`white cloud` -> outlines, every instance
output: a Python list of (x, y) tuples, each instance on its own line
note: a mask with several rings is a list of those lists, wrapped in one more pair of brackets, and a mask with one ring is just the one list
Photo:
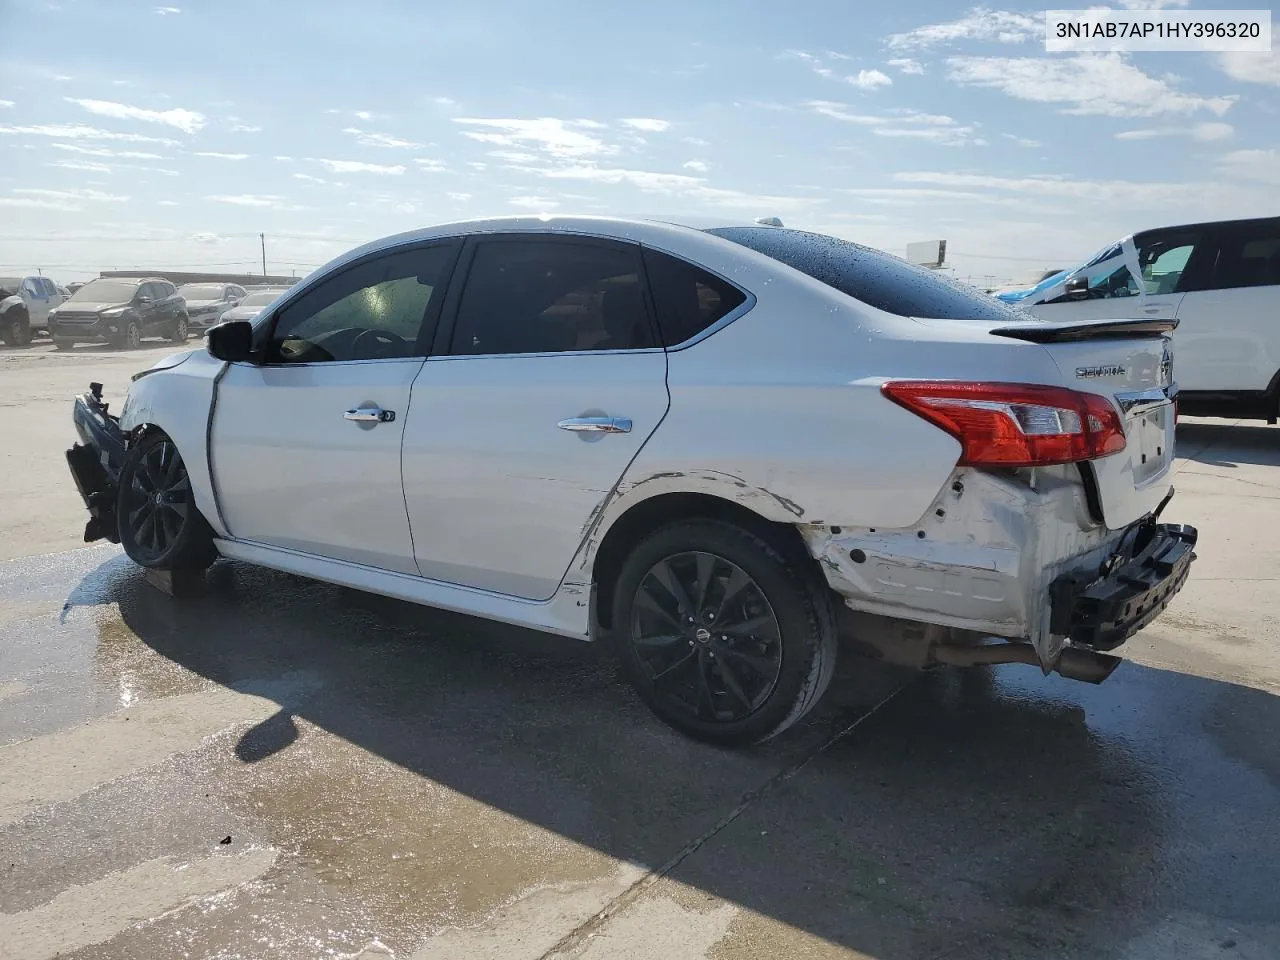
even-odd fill
[(1020, 58), (984, 57), (953, 57), (948, 60), (949, 79), (960, 84), (996, 89), (1014, 98), (1041, 103), (1058, 103), (1068, 105), (1061, 112), (1074, 115), (1129, 116), (1151, 116), (1167, 113), (1189, 113), (1204, 109), (1220, 116), (1231, 107), (1237, 97), (1205, 97), (1181, 92), (1173, 88), (1171, 80), (1153, 77), (1134, 66), (1120, 54), (1082, 54), (1063, 58), (1032, 57)]
[(1115, 134), (1115, 138), (1121, 140), (1144, 140), (1168, 136), (1184, 136), (1203, 142), (1230, 139), (1234, 134), (1234, 129), (1229, 123), (1211, 122), (1188, 126), (1179, 126), (1139, 129), (1125, 131)]
[(1116, 0), (1121, 7), (1138, 10), (1157, 10), (1167, 8), (1185, 8), (1190, 6), (1190, 0)]
[(182, 12), (180, 8), (169, 6), (158, 6), (153, 8), (153, 12), (157, 15), (163, 16), (180, 14)]
[(289, 209), (284, 197), (273, 195), (258, 195), (243, 194), (239, 195), (211, 195), (203, 198), (208, 201), (248, 207), (280, 209)]
[(359, 110), (361, 111), (354, 111), (353, 114), (356, 118), (366, 122), (374, 119), (375, 115), (368, 111)]
[(430, 173), (445, 172), (447, 169), (446, 165), (441, 161), (429, 158), (414, 158), (414, 163), (417, 164), (420, 170)]
[(109, 101), (73, 98), (67, 97), (67, 101), (76, 104), (91, 113), (117, 119), (131, 119), (151, 123), (159, 123), (174, 127), (188, 134), (195, 133), (205, 126), (206, 122), (204, 115), (194, 111), (178, 108), (162, 111), (157, 111)]
[(68, 75), (57, 74), (59, 75), (54, 75), (52, 79), (57, 82), (68, 82), (73, 80), (74, 78)]
[(324, 166), (333, 173), (369, 173), (381, 175), (402, 175), (406, 168), (402, 165), (386, 165), (362, 162), (358, 161), (311, 158), (316, 162)]
[(470, 200), (472, 196), (470, 193), (449, 191), (451, 192), (446, 192), (446, 197), (457, 202), (464, 202)]
[(44, 125), (22, 126), (0, 125), (0, 134), (14, 135), (19, 134), (54, 137), (64, 139), (98, 139), (140, 143), (153, 143), (177, 147), (177, 141), (165, 138), (157, 138), (133, 134), (119, 133), (81, 125), (65, 124), (46, 124)]
[[(874, 69), (861, 69), (855, 74), (843, 74), (826, 65), (823, 57), (802, 50), (788, 49), (781, 55), (785, 58), (798, 59), (808, 64), (814, 73), (826, 79), (841, 81), (863, 90), (873, 90), (879, 87), (892, 85), (893, 80), (881, 71)], [(847, 56), (839, 55), (835, 59), (848, 60)], [(828, 53), (824, 57), (831, 58), (832, 54)]]
[(1223, 53), (1218, 56), (1218, 66), (1228, 75), (1239, 81), (1280, 86), (1280, 44), (1274, 44), (1271, 52), (1233, 52)]
[(272, 157), (274, 160), (284, 162), (293, 162), (293, 158), (289, 156), (280, 155), (276, 155)]
[(231, 132), (239, 132), (252, 133), (261, 132), (262, 128), (261, 126), (249, 125), (238, 123), (231, 127)]
[(1232, 179), (1251, 180), (1280, 186), (1280, 149), (1250, 149), (1231, 152), (1223, 156), (1219, 161), (1222, 172)]
[(365, 131), (352, 127), (344, 128), (343, 132), (356, 137), (357, 142), (363, 145), (388, 148), (411, 149), (422, 149), (424, 144), (409, 141), (385, 134)]
[(0, 108), (11, 108), (15, 106), (15, 102), (10, 100), (0, 100)]
[(504, 150), (495, 150), (487, 152), (487, 155), (493, 158), (516, 164), (526, 164), (538, 162), (540, 158), (535, 154), (520, 151)]
[(706, 162), (699, 160), (689, 160), (682, 164), (682, 168), (698, 173), (705, 173), (709, 171), (709, 166)]
[(609, 155), (617, 152), (616, 148), (609, 145), (599, 138), (582, 131), (586, 129), (597, 129), (600, 125), (590, 121), (568, 121), (556, 118), (545, 117), (534, 119), (505, 119), (455, 118), (453, 122), (466, 126), (477, 127), (484, 131), (466, 130), (462, 135), (478, 141), (498, 146), (532, 148), (557, 158), (570, 159)]
[(890, 36), (886, 45), (892, 50), (904, 50), (921, 49), (963, 41), (990, 41), (1013, 44), (1043, 37), (1045, 28), (1044, 16), (977, 7), (958, 20), (945, 23), (928, 25)]
[(168, 200), (161, 200), (156, 203), (161, 206), (180, 206), (176, 201)]
[(192, 155), (200, 157), (223, 159), (227, 160), (236, 161), (247, 159), (249, 155), (242, 153), (228, 153), (212, 151), (197, 151)]
[(44, 209), (64, 211), (78, 211), (82, 209), (81, 205), (62, 200), (50, 200), (27, 197), (0, 197), (0, 207), (35, 209)]
[(90, 156), (135, 159), (150, 159), (157, 160), (166, 158), (158, 154), (138, 151), (120, 151), (107, 148), (93, 148), (81, 146), (77, 144), (53, 143), (50, 147), (81, 155)]
[(433, 103), (441, 106), (450, 107), (458, 106), (458, 101), (446, 96), (437, 96), (433, 98)]
[(710, 145), (708, 141), (702, 138), (692, 136), (682, 138), (682, 142), (693, 146), (702, 147), (706, 147)]
[(483, 171), (488, 168), (488, 164), (480, 161), (471, 161), (466, 165), (478, 171)]
[(65, 190), (60, 190), (29, 188), (15, 189), (13, 193), (59, 200), (83, 200), (95, 202), (111, 202), (122, 203), (130, 200), (128, 196), (110, 194), (97, 190), (88, 188)]
[(294, 172), (293, 177), (300, 180), (320, 184), (327, 184), (328, 180), (308, 174), (299, 172)]
[(874, 69), (862, 69), (856, 74), (843, 77), (844, 81), (860, 89), (870, 90), (885, 86), (892, 85), (892, 79), (881, 71)]
[(808, 101), (804, 105), (818, 114), (849, 123), (870, 127), (873, 133), (880, 136), (926, 140), (949, 146), (985, 145), (986, 141), (978, 137), (976, 126), (958, 123), (949, 116), (899, 108), (880, 115), (857, 114), (849, 112), (846, 104), (829, 101)]
[(527, 209), (540, 210), (551, 210), (561, 206), (558, 202), (552, 199), (538, 196), (517, 196), (509, 199), (508, 203), (513, 206)]
[(1006, 133), (1001, 135), (1019, 146), (1028, 148), (1039, 147), (1043, 145), (1041, 141), (1029, 138), (1025, 138), (1014, 134)]
[(909, 58), (894, 58), (886, 61), (888, 66), (894, 67), (904, 74), (911, 75), (923, 75), (925, 72), (923, 65), (916, 60)]
[(670, 128), (670, 122), (665, 120), (650, 118), (624, 118), (620, 122), (624, 125), (637, 130), (648, 132), (664, 132)]
[(60, 168), (99, 173), (111, 173), (113, 169), (109, 166), (100, 162), (84, 161), (59, 160), (50, 162), (48, 166)]

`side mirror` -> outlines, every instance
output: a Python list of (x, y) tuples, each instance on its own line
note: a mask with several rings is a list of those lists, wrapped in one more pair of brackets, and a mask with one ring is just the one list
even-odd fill
[(152, 302), (152, 298), (148, 296), (139, 296), (135, 302), (139, 305), (144, 305), (148, 304)]
[(215, 325), (206, 332), (206, 347), (210, 355), (217, 359), (229, 362), (240, 362), (249, 360), (252, 354), (253, 326), (247, 321), (228, 321)]
[(1089, 298), (1089, 290), (1088, 277), (1080, 276), (1069, 279), (1065, 286), (1065, 294), (1068, 299), (1073, 300), (1083, 300)]

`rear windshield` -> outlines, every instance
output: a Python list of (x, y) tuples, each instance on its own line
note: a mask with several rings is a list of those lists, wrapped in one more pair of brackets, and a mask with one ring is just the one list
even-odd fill
[(179, 288), (178, 293), (187, 300), (219, 300), (223, 298), (225, 288), (221, 285), (211, 284), (189, 284)]
[(1028, 319), (1025, 314), (995, 299), (937, 273), (880, 251), (833, 237), (787, 228), (761, 227), (726, 227), (710, 229), (706, 232), (735, 242), (777, 260), (843, 293), (875, 308), (901, 316), (936, 319), (1011, 321)]
[(240, 306), (247, 307), (266, 306), (281, 296), (280, 292), (266, 292), (264, 293), (251, 293), (241, 301)]

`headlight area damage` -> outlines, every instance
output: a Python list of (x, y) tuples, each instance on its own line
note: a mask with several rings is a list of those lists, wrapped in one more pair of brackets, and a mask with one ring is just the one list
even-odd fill
[(66, 451), (67, 461), (78, 490), (90, 514), (84, 533), (85, 543), (103, 539), (119, 544), (118, 522), (116, 516), (117, 482), (126, 454), (127, 439), (116, 417), (108, 412), (108, 405), (102, 398), (102, 384), (94, 381), (87, 392), (76, 397), (73, 410), (73, 421), (81, 441)]

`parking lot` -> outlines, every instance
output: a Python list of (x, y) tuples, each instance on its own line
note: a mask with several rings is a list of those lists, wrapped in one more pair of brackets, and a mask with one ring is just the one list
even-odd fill
[(1191, 419), (1180, 425), (1177, 493), (1164, 516), (1202, 531), (1190, 582), (1164, 617), (1121, 649), (1128, 661), (1101, 687), (1041, 675), (1027, 666), (914, 675), (846, 656), (827, 699), (805, 722), (762, 748), (731, 753), (689, 742), (655, 721), (619, 676), (606, 651), (221, 561), (210, 572), (205, 595), (176, 601), (154, 589), (115, 546), (82, 544), (84, 512), (66, 469), (71, 397), (97, 379), (118, 408), (130, 375), (175, 350), (156, 341), (135, 352), (84, 345), (64, 354), (39, 341), (0, 353), (0, 430), (5, 488), (0, 525), (0, 958), (610, 958), (879, 958), (1273, 958), (1280, 955), (1280, 485), (1280, 427)]

